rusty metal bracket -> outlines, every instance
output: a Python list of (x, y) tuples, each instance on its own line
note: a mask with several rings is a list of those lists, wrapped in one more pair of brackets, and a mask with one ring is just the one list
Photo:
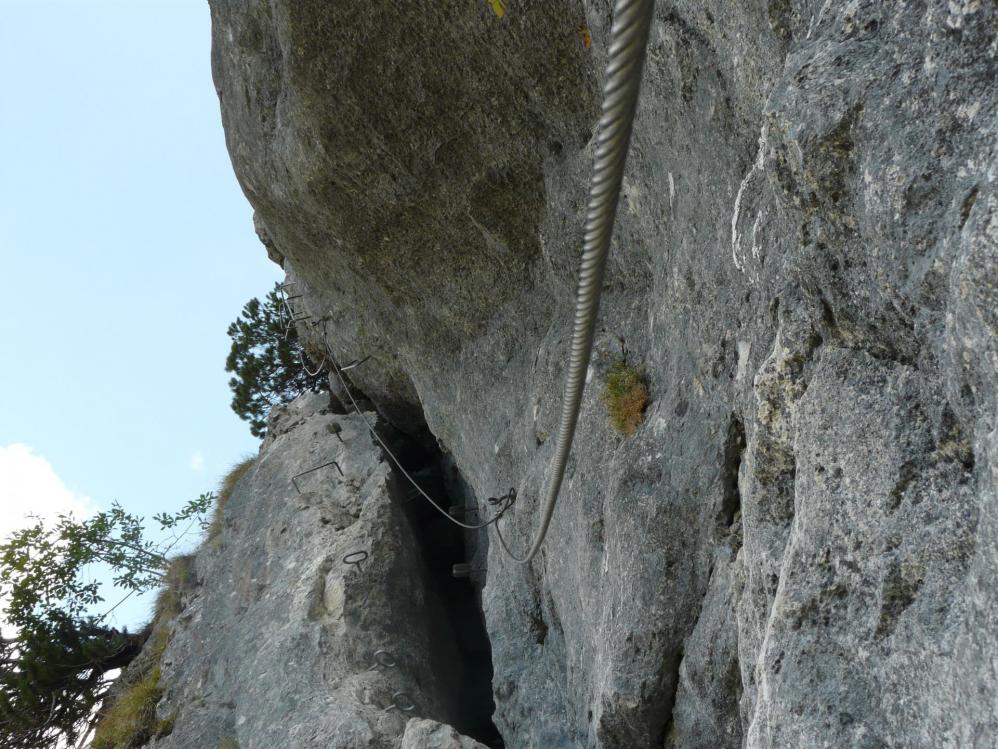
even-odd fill
[(305, 475), (329, 466), (335, 466), (341, 477), (345, 475), (338, 463), (334, 460), (333, 460), (302, 472), (292, 477), (291, 481), (299, 494), (301, 494), (301, 489), (297, 482), (297, 479)]

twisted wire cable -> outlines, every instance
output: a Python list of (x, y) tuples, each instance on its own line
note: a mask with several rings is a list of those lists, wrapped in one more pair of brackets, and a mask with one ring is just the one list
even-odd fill
[(508, 502), (489, 521), (469, 525), (456, 519), (424, 491), (387, 446), (356, 402), (342, 370), (328, 352), (326, 357), (349, 399), (372, 435), (415, 489), (439, 512), (456, 525), (471, 530), (494, 526), (503, 549), (510, 558), (521, 564), (529, 563), (543, 544), (554, 512), (574, 438), (592, 346), (606, 260), (609, 249), (638, 97), (648, 35), (654, 8), (654, 0), (616, 0), (597, 144), (589, 195), (577, 292), (575, 319), (556, 450), (540, 526), (526, 555), (518, 557), (506, 543), (498, 523), (512, 503)]
[(299, 356), (302, 369), (311, 377), (317, 377), (324, 369), (326, 362), (326, 358), (324, 355), (315, 372), (310, 371), (305, 361), (304, 349), (299, 349)]
[(476, 524), (468, 524), (455, 518), (443, 507), (430, 496), (409, 473), (378, 433), (356, 401), (340, 367), (330, 355), (327, 359), (355, 410), (364, 422), (372, 436), (379, 444), (401, 473), (418, 492), (434, 508), (448, 520), (455, 525), (468, 530), (478, 530), (497, 523), (498, 521), (509, 508), (511, 501), (499, 509), (493, 517), (484, 522)]
[(541, 523), (526, 554), (521, 557), (511, 551), (496, 523), (496, 530), (504, 551), (517, 563), (526, 564), (536, 555), (545, 539), (558, 498), (573, 441), (591, 353), (602, 284), (638, 97), (648, 36), (654, 9), (654, 0), (617, 0), (615, 4), (597, 145), (589, 194), (584, 234), (583, 252), (578, 281), (574, 327), (563, 399), (559, 433)]

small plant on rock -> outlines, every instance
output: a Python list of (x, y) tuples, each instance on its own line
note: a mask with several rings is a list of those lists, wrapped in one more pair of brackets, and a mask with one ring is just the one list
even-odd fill
[(255, 456), (249, 456), (234, 465), (222, 480), (219, 489), (207, 533), (207, 539), (212, 542), (217, 542), (222, 529), (222, 514), (225, 506), (234, 491), (237, 484), (249, 471), (255, 464), (256, 460)]
[(626, 436), (632, 436), (642, 421), (649, 398), (647, 379), (642, 371), (628, 366), (623, 360), (613, 365), (608, 373), (602, 399), (606, 407), (613, 428)]

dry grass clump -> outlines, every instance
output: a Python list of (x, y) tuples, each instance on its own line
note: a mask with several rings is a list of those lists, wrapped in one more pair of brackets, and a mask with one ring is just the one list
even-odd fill
[(163, 693), (159, 684), (161, 675), (160, 663), (170, 638), (170, 622), (178, 616), (182, 609), (181, 596), (194, 585), (194, 554), (177, 556), (169, 561), (164, 577), (164, 586), (156, 597), (153, 622), (149, 626), (152, 633), (144, 651), (132, 665), (145, 669), (102, 712), (89, 749), (135, 749), (148, 743), (151, 739), (165, 736), (172, 732), (176, 717), (175, 713), (162, 720), (156, 719), (156, 707)]
[(646, 377), (642, 371), (629, 367), (622, 361), (612, 366), (608, 373), (602, 399), (606, 407), (613, 428), (626, 436), (632, 436), (643, 420), (645, 411), (649, 398), (649, 394)]
[(254, 465), (256, 458), (252, 456), (244, 459), (232, 467), (221, 482), (207, 534), (208, 541), (213, 541), (218, 538), (221, 531), (223, 509), (238, 483)]
[(171, 621), (181, 612), (181, 596), (184, 591), (193, 587), (194, 579), (194, 554), (177, 555), (169, 561), (163, 580), (164, 587), (159, 591), (154, 606), (154, 614), (153, 621), (157, 623)]
[(159, 685), (161, 675), (159, 662), (169, 640), (169, 629), (165, 626), (160, 626), (154, 636), (154, 666), (140, 679), (128, 687), (103, 714), (97, 728), (89, 749), (133, 749), (147, 743), (151, 738), (168, 735), (172, 731), (175, 715), (161, 721), (156, 721), (156, 706), (162, 696), (162, 690)]

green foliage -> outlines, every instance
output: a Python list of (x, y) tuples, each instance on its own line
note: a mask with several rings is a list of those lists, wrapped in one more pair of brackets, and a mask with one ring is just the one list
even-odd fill
[(95, 617), (89, 613), (104, 600), (99, 582), (90, 577), (89, 570), (93, 564), (107, 564), (114, 573), (114, 585), (131, 593), (145, 592), (170, 579), (178, 563), (168, 560), (167, 552), (196, 525), (205, 526), (204, 516), (214, 499), (208, 493), (188, 503), (178, 514), (161, 514), (154, 517), (162, 529), (175, 529), (186, 521), (186, 525), (171, 543), (156, 544), (144, 538), (143, 518), (128, 513), (115, 502), (110, 510), (81, 521), (62, 514), (50, 527), (39, 521), (15, 532), (0, 545), (0, 599), (3, 603), (4, 634), (0, 639), (0, 746), (11, 749), (33, 749), (52, 746), (61, 741), (72, 743), (88, 728), (94, 708), (101, 702), (110, 683), (105, 674), (128, 664), (141, 649), (146, 635), (120, 632), (101, 623), (104, 617)]
[(127, 513), (115, 503), (110, 511), (99, 513), (89, 520), (77, 521), (70, 515), (59, 515), (54, 526), (48, 529), (41, 521), (16, 532), (0, 548), (0, 589), (9, 597), (6, 603), (5, 617), (10, 624), (19, 628), (30, 628), (37, 622), (59, 611), (73, 618), (101, 601), (98, 582), (87, 578), (82, 572), (89, 565), (104, 561), (118, 571), (115, 582), (126, 588), (146, 589), (158, 582), (162, 559), (142, 537), (141, 519)]
[[(52, 527), (46, 527), (41, 521), (15, 532), (0, 547), (0, 592), (7, 598), (4, 615), (10, 626), (28, 630), (58, 614), (74, 619), (104, 600), (100, 593), (100, 583), (84, 574), (89, 565), (105, 563), (115, 571), (114, 584), (122, 589), (139, 593), (152, 589), (161, 582), (167, 562), (165, 554), (172, 546), (161, 548), (143, 537), (143, 518), (126, 512), (116, 501), (110, 509), (81, 521), (69, 515), (59, 515)], [(162, 529), (171, 529), (188, 520), (188, 531), (193, 524), (205, 525), (203, 518), (215, 498), (210, 494), (203, 494), (174, 515), (162, 513), (153, 517)]]
[(104, 675), (110, 670), (123, 667), (138, 654), (145, 638), (142, 634), (135, 635), (100, 626), (94, 619), (76, 621), (64, 616), (53, 615), (30, 630), (22, 630), (15, 639), (4, 639), (1, 649), (3, 664), (0, 670), (0, 744), (8, 749), (37, 749), (56, 745), (60, 739), (71, 744), (86, 730), (94, 709), (102, 700), (109, 683)]
[(154, 520), (159, 524), (162, 529), (172, 529), (184, 522), (194, 520), (204, 530), (207, 526), (204, 517), (216, 498), (211, 492), (202, 494), (197, 499), (189, 501), (177, 514), (160, 513), (153, 516)]
[(230, 325), (227, 332), (233, 342), (224, 368), (235, 375), (228, 382), (234, 396), (230, 406), (240, 418), (249, 422), (251, 433), (259, 438), (265, 435), (267, 418), (272, 407), (290, 401), (307, 391), (320, 391), (328, 388), (328, 382), (323, 372), (313, 376), (308, 374), (302, 365), (303, 348), (294, 325), (290, 324), (276, 285), (262, 303), (255, 297), (245, 305), (239, 318)]
[(632, 435), (643, 420), (649, 396), (645, 375), (641, 371), (627, 366), (622, 360), (613, 365), (608, 373), (602, 399), (607, 408), (612, 426), (619, 432), (627, 436)]
[(222, 530), (222, 515), (225, 505), (231, 496), (237, 484), (255, 464), (256, 458), (251, 456), (244, 459), (232, 467), (221, 482), (211, 520), (207, 533), (208, 540), (213, 541), (217, 539)]

